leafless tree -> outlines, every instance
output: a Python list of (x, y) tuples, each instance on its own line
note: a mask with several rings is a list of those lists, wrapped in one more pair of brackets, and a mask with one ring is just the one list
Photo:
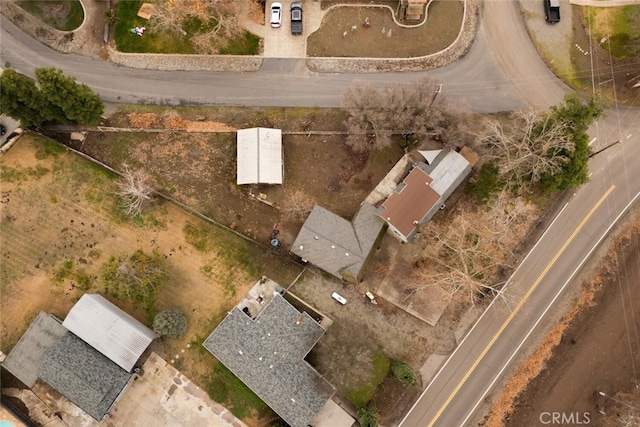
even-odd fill
[(292, 190), (285, 193), (284, 201), (280, 207), (280, 211), (288, 218), (296, 220), (300, 220), (306, 218), (313, 208), (315, 202), (313, 198), (312, 198), (303, 191), (299, 190)]
[(512, 249), (526, 233), (539, 214), (538, 208), (532, 203), (522, 197), (514, 197), (509, 191), (503, 190), (494, 197), (488, 205), (487, 211), (485, 213), (486, 220), (483, 222), (492, 235), (492, 243), (496, 251), (503, 251), (509, 254)]
[(510, 125), (505, 125), (496, 120), (487, 120), (480, 140), (491, 147), (493, 157), (498, 159), (499, 175), (510, 183), (524, 190), (528, 189), (530, 185), (538, 182), (544, 174), (552, 175), (559, 172), (570, 159), (566, 154), (576, 149), (567, 131), (569, 124), (563, 121), (553, 120), (551, 114), (530, 111), (512, 113)]
[(473, 304), (477, 298), (478, 293), (491, 293), (495, 295), (499, 292), (501, 284), (489, 283), (498, 267), (503, 266), (502, 260), (504, 257), (492, 251), (491, 240), (493, 236), (489, 229), (477, 226), (461, 211), (456, 217), (455, 222), (444, 231), (432, 230), (428, 233), (427, 239), (434, 244), (425, 252), (422, 266), (414, 271), (413, 277), (417, 284), (406, 297), (408, 298), (428, 286), (439, 286), (447, 291), (451, 298), (465, 293)]
[(390, 138), (391, 134), (385, 111), (383, 106), (384, 98), (383, 93), (378, 89), (372, 86), (359, 84), (348, 89), (343, 96), (342, 104), (348, 115), (345, 124), (349, 133), (346, 142), (355, 152), (366, 152), (372, 148), (371, 141), (373, 141), (372, 137), (376, 137), (376, 143), (380, 146), (386, 146), (390, 144)]
[(149, 203), (153, 201), (153, 196), (154, 190), (146, 181), (146, 177), (139, 171), (133, 171), (125, 164), (121, 181), (117, 183), (119, 190), (117, 193), (123, 200), (123, 208), (128, 217), (134, 217), (140, 214)]
[(342, 104), (347, 113), (345, 125), (349, 133), (346, 143), (355, 151), (362, 152), (370, 150), (373, 146), (370, 142), (375, 141), (375, 146), (382, 147), (390, 144), (392, 135), (411, 135), (417, 140), (430, 136), (455, 139), (463, 128), (459, 126), (462, 110), (457, 111), (449, 107), (442, 92), (442, 86), (426, 79), (417, 82), (398, 84), (385, 88), (375, 87), (371, 85), (358, 84), (344, 92)]
[(194, 45), (200, 52), (215, 53), (217, 49), (226, 45), (230, 39), (242, 33), (244, 29), (238, 23), (239, 9), (244, 3), (231, 0), (166, 0), (156, 5), (155, 12), (149, 25), (156, 31), (163, 32), (185, 33), (184, 27), (188, 20), (198, 20), (201, 24), (199, 30), (192, 34), (185, 34), (191, 37)]
[(438, 286), (445, 290), (451, 298), (464, 295), (473, 303), (479, 294), (498, 295), (504, 283), (496, 276), (501, 268), (509, 268), (509, 260), (513, 250), (519, 243), (537, 217), (538, 211), (537, 207), (523, 198), (514, 196), (505, 190), (497, 195), (487, 207), (481, 209), (460, 205), (455, 208), (451, 221), (446, 224), (430, 225), (423, 233), (425, 241), (429, 242), (416, 265), (413, 274), (414, 285), (406, 296), (408, 298), (430, 286)]
[(640, 426), (640, 412), (625, 412), (620, 414), (619, 421), (619, 427), (635, 427)]

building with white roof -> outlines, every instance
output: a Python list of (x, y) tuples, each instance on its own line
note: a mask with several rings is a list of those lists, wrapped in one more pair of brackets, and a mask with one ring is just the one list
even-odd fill
[(237, 130), (237, 184), (241, 185), (248, 184), (282, 184), (283, 180), (283, 164), (282, 141), (282, 134), (280, 129), (262, 128), (250, 128)]
[(100, 295), (96, 294), (84, 294), (69, 312), (62, 324), (65, 328), (77, 336), (129, 373), (145, 350), (158, 335)]

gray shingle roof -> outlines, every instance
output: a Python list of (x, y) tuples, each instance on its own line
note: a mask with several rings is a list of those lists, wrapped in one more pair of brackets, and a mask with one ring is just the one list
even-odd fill
[(39, 312), (28, 328), (11, 351), (3, 363), (3, 367), (23, 383), (30, 388), (35, 384), (38, 378), (38, 371), (46, 354), (59, 338), (64, 335), (67, 331), (62, 325), (60, 321), (53, 316), (43, 312)]
[(363, 203), (351, 222), (317, 205), (313, 209), (304, 224), (292, 246), (292, 252), (311, 263), (337, 277), (358, 277), (372, 247), (384, 226), (382, 222), (374, 216), (375, 208), (367, 203)]
[(310, 366), (303, 359), (324, 333), (324, 329), (306, 313), (301, 313), (290, 304), (281, 295), (277, 294), (256, 318), (252, 319), (236, 307), (231, 311), (206, 340), (203, 344), (210, 352), (292, 427), (306, 427), (336, 390)]
[(130, 378), (130, 374), (76, 336), (70, 332), (66, 332), (49, 350), (42, 361), (39, 372), (39, 378), (64, 396), (84, 411), (97, 420), (101, 420), (125, 386)]

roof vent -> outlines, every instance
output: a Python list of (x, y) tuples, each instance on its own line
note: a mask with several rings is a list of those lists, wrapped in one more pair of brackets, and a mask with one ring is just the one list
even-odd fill
[(240, 355), (244, 355), (243, 354), (242, 350), (240, 350), (238, 351)]
[(336, 246), (332, 244), (331, 247), (333, 249), (337, 248), (336, 247)]
[(317, 240), (320, 238), (318, 236), (314, 236), (314, 239)]
[(349, 256), (349, 253), (347, 252), (346, 251), (345, 256)]
[(419, 223), (419, 221), (417, 220), (415, 220), (411, 223), (414, 225), (418, 225)]
[(299, 247), (300, 250), (303, 250), (304, 248), (303, 244), (302, 246), (301, 244)]

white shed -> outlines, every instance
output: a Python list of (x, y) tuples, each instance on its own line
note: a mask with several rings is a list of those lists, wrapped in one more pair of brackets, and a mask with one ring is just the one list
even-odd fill
[(283, 176), (282, 134), (280, 129), (262, 128), (250, 128), (237, 130), (237, 184), (241, 185), (246, 184), (282, 184)]
[(84, 294), (67, 315), (63, 323), (64, 327), (128, 372), (130, 372), (140, 357), (157, 335), (134, 318), (98, 294)]

